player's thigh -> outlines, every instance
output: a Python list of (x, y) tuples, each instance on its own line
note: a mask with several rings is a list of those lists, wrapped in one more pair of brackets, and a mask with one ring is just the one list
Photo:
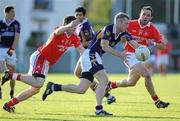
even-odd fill
[(109, 80), (106, 72), (105, 69), (103, 69), (99, 71), (94, 74), (94, 76), (100, 83), (100, 81), (104, 81), (108, 82)]
[(79, 88), (86, 91), (90, 86), (92, 82), (90, 80), (83, 78), (81, 78), (80, 81)]
[(75, 68), (74, 73), (79, 79), (81, 76), (82, 68), (81, 70), (80, 58), (77, 63)]
[(127, 80), (131, 85), (132, 83), (132, 85), (137, 83), (137, 82), (140, 78), (141, 77), (134, 68), (133, 68), (129, 70), (129, 72)]
[(149, 76), (150, 75), (148, 70), (143, 63), (137, 63), (137, 64), (133, 66), (133, 68), (137, 74), (138, 74), (143, 77)]

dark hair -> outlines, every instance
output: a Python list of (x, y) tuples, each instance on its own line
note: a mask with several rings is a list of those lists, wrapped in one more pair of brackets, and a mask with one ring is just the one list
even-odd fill
[(82, 12), (84, 14), (82, 15), (86, 15), (86, 9), (83, 7), (79, 7), (77, 8), (76, 8), (75, 12)]
[(66, 17), (65, 17), (63, 21), (63, 25), (67, 25), (68, 24), (77, 18), (74, 16), (68, 16)]
[(4, 8), (4, 12), (7, 13), (11, 11), (11, 10), (15, 8), (12, 6), (7, 6)]
[(145, 6), (141, 8), (141, 11), (146, 10), (152, 11), (151, 12), (151, 16), (153, 14), (153, 10), (151, 6)]

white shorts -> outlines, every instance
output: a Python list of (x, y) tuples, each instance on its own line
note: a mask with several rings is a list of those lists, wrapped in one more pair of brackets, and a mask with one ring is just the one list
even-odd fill
[(91, 72), (92, 74), (92, 75), (98, 71), (103, 69), (102, 68), (104, 69), (102, 65), (102, 60), (100, 56), (97, 52), (93, 53), (95, 52), (90, 52), (89, 48), (88, 50), (87, 48), (83, 53), (81, 57), (80, 58), (81, 65), (82, 69), (82, 72)]
[(155, 54), (151, 54), (150, 57), (146, 62), (149, 63), (156, 63), (156, 55)]
[(161, 65), (159, 64), (168, 65), (169, 63), (169, 56), (166, 54), (164, 54), (158, 57), (158, 64)]
[(12, 56), (8, 55), (7, 52), (9, 48), (0, 48), (0, 61), (5, 61), (7, 64), (12, 65), (16, 65), (16, 60), (17, 62), (15, 50)]
[(135, 53), (130, 52), (126, 52), (127, 55), (128, 53), (128, 55), (125, 61), (124, 60), (125, 65), (129, 68), (132, 68), (135, 64), (140, 63), (145, 63), (136, 59)]
[(42, 75), (46, 76), (48, 72), (49, 68), (49, 62), (41, 55), (39, 51), (36, 51), (31, 55), (30, 60), (30, 65), (29, 69), (28, 74), (31, 75), (35, 74)]

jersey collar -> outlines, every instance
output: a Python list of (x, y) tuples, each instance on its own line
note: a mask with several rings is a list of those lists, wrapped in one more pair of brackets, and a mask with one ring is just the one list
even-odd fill
[(113, 26), (113, 32), (115, 36), (115, 39), (117, 39), (121, 33), (121, 31), (117, 36), (116, 33), (116, 27), (114, 23)]
[(140, 27), (141, 28), (150, 27), (150, 23), (152, 22), (150, 22), (146, 25), (145, 26), (141, 26), (140, 21), (140, 19), (138, 19), (138, 23)]
[(16, 20), (14, 19), (12, 19), (8, 24), (5, 17), (3, 20), (3, 24), (4, 23), (8, 26)]
[(86, 18), (78, 25), (81, 25), (87, 22), (89, 20)]
[(72, 34), (68, 35), (66, 31), (65, 34), (67, 36), (65, 37), (70, 38)]

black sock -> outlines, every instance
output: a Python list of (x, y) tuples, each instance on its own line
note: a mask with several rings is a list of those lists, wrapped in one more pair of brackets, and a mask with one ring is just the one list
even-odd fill
[(13, 99), (14, 94), (14, 90), (10, 90), (9, 94), (11, 99), (12, 97)]
[(14, 90), (10, 90), (10, 94), (9, 92), (10, 96), (12, 96), (14, 95)]
[(62, 91), (61, 85), (62, 86), (61, 84), (60, 84), (54, 84), (54, 91)]
[(99, 111), (103, 109), (103, 106), (102, 105), (98, 105), (95, 107), (97, 112), (98, 111)]

